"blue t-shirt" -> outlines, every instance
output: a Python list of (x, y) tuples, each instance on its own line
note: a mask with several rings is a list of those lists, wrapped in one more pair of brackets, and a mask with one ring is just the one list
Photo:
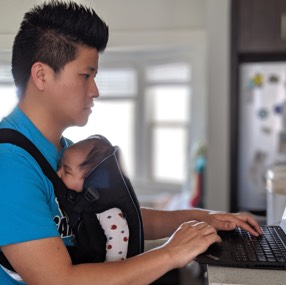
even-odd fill
[[(0, 230), (0, 247), (5, 245), (51, 237), (61, 237), (64, 241), (66, 245), (72, 245), (72, 232), (67, 222), (67, 218), (62, 213), (59, 208), (54, 192), (53, 185), (43, 173), (39, 165), (31, 155), (21, 148), (11, 144), (0, 143)], [(42, 153), (56, 171), (62, 152), (58, 152), (53, 144), (47, 140), (23, 112), (17, 106), (9, 115), (0, 122), (0, 128), (10, 128), (18, 130), (31, 140)], [(0, 265), (0, 284), (24, 284), (17, 281), (5, 272)], [(68, 146), (68, 141), (63, 138), (62, 140), (63, 150)]]

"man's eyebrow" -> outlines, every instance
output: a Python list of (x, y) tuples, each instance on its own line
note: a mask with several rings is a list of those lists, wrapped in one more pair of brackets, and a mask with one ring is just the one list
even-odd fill
[(89, 66), (88, 65), (87, 69), (92, 72), (97, 72), (97, 69), (95, 67)]

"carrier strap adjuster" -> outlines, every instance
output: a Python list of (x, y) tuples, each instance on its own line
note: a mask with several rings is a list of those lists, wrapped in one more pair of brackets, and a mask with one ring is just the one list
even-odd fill
[(98, 200), (100, 197), (99, 193), (98, 192), (95, 188), (91, 187), (88, 187), (85, 191), (85, 188), (82, 193), (81, 199), (79, 200), (77, 205), (74, 207), (74, 211), (78, 213), (82, 213), (84, 210), (89, 209), (90, 209), (91, 204)]

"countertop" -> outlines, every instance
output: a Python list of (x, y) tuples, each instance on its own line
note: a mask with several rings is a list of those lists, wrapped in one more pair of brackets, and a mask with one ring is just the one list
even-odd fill
[(211, 285), (255, 285), (286, 285), (286, 270), (269, 270), (237, 268), (225, 267), (213, 266), (207, 265), (208, 277), (208, 284)]

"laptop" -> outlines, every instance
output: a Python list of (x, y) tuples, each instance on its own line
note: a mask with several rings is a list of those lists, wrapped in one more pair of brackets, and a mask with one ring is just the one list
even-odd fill
[(222, 243), (216, 243), (210, 246), (207, 251), (199, 255), (195, 260), (201, 264), (205, 264), (222, 266), (233, 267), (260, 269), (286, 270), (286, 207), (285, 209), (280, 224), (271, 226), (267, 225), (261, 226), (262, 230), (264, 234), (258, 238), (251, 235), (246, 231), (238, 228), (232, 231), (219, 231), (218, 233), (222, 239)]

